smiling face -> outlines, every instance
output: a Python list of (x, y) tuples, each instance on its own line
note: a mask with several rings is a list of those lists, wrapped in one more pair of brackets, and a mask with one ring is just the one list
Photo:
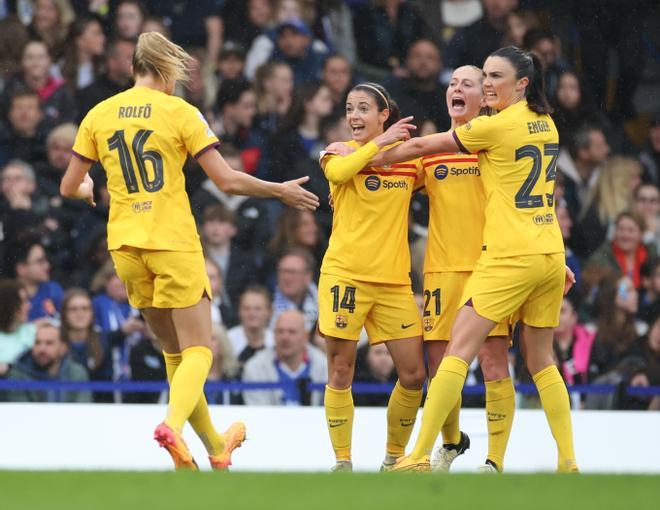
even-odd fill
[(484, 73), (483, 90), (485, 95), (486, 105), (497, 110), (502, 110), (511, 105), (517, 102), (524, 97), (526, 87), (529, 83), (529, 79), (525, 77), (518, 79), (516, 77), (516, 70), (508, 59), (497, 56), (488, 57), (484, 65)]
[(481, 108), (485, 106), (484, 96), (482, 86), (482, 71), (476, 67), (470, 66), (463, 66), (455, 70), (449, 83), (446, 94), (447, 109), (451, 118), (460, 124), (464, 124), (478, 115)]
[(346, 102), (346, 118), (351, 131), (352, 139), (362, 145), (377, 136), (383, 133), (383, 126), (389, 115), (389, 110), (378, 111), (378, 106), (374, 97), (369, 93), (363, 90), (352, 90), (348, 95)]

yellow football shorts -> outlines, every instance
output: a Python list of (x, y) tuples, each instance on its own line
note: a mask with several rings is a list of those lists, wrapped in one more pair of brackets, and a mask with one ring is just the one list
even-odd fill
[[(466, 284), (472, 272), (435, 272), (424, 274), (424, 306), (422, 318), (424, 341), (449, 341), (452, 328), (458, 311), (466, 302), (461, 301)], [(509, 321), (507, 317), (497, 325), (488, 336), (509, 336)]]
[(160, 308), (186, 308), (199, 302), (205, 293), (212, 299), (210, 284), (206, 271), (203, 252), (186, 252), (149, 250), (125, 246), (110, 252), (118, 275), (126, 287), (129, 303), (134, 307), (139, 309), (151, 307)]
[(564, 253), (526, 255), (500, 258), (481, 257), (466, 285), (461, 301), (465, 303), (471, 300), (473, 307), (478, 314), (495, 322), (499, 322), (511, 316), (513, 320), (521, 320), (525, 324), (535, 327), (554, 327), (558, 325), (566, 273)]
[(421, 318), (410, 285), (393, 285), (359, 281), (322, 273), (319, 282), (319, 330), (322, 335), (343, 339), (357, 341), (363, 328), (366, 328), (370, 345), (386, 341), (413, 337), (422, 335)]

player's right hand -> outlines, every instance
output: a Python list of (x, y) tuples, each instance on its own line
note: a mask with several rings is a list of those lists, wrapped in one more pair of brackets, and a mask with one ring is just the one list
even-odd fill
[(94, 201), (94, 183), (91, 177), (87, 173), (82, 182), (79, 186), (78, 190), (80, 198), (93, 207), (96, 205)]
[(282, 183), (282, 193), (280, 198), (282, 202), (291, 207), (294, 207), (301, 210), (315, 210), (319, 205), (319, 200), (316, 195), (304, 189), (301, 185), (309, 181), (309, 176), (299, 178)]
[(380, 147), (394, 143), (398, 141), (405, 141), (410, 139), (410, 131), (417, 129), (416, 126), (409, 123), (413, 119), (412, 115), (399, 120), (391, 126), (382, 134), (372, 140)]

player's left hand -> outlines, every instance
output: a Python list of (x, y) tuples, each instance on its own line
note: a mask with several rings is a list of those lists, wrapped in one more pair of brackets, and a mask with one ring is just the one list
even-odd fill
[(309, 176), (299, 178), (282, 183), (282, 191), (281, 198), (282, 202), (291, 207), (294, 207), (301, 210), (315, 210), (319, 205), (319, 200), (316, 195), (304, 189), (301, 185), (309, 181)]
[(343, 142), (335, 142), (328, 145), (323, 151), (327, 154), (338, 155), (343, 157), (355, 152), (356, 149), (350, 146)]
[(566, 295), (576, 282), (575, 274), (573, 272), (567, 265), (566, 268), (565, 284), (564, 289), (564, 295)]

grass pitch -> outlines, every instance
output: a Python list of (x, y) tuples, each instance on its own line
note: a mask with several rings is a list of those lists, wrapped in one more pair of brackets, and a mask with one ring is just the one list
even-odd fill
[(0, 507), (9, 510), (130, 510), (194, 510), (201, 509), (234, 510), (250, 509), (287, 510), (395, 510), (456, 509), (557, 510), (660, 509), (660, 476), (606, 475), (561, 475), (543, 474), (521, 475), (434, 474), (302, 473), (217, 473), (129, 472), (0, 472)]

